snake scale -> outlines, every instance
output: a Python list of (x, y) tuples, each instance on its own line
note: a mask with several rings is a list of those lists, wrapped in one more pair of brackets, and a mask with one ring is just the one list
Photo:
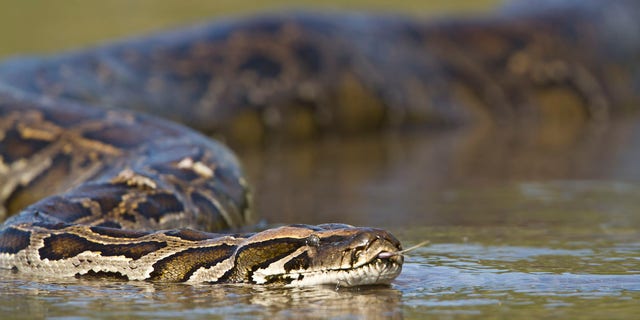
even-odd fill
[(112, 277), (135, 280), (294, 285), (332, 284), (343, 286), (390, 283), (400, 273), (403, 260), (400, 242), (385, 230), (336, 224), (283, 226), (251, 234), (213, 233), (237, 228), (252, 223), (251, 195), (237, 159), (224, 145), (180, 124), (155, 117), (161, 116), (231, 142), (260, 141), (275, 137), (308, 138), (332, 132), (357, 132), (402, 127), (434, 127), (467, 124), (516, 125), (530, 128), (530, 124), (569, 118), (595, 124), (639, 106), (640, 7), (636, 1), (544, 1), (531, 3), (516, 1), (486, 17), (429, 21), (397, 16), (350, 14), (310, 14), (268, 15), (220, 22), (118, 42), (101, 47), (46, 57), (17, 58), (0, 64), (0, 215), (8, 218), (0, 230), (0, 267), (23, 273), (53, 277)]

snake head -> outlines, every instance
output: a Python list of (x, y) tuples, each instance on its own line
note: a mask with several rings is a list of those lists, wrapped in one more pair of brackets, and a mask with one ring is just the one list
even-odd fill
[(247, 239), (246, 243), (239, 247), (234, 255), (235, 267), (233, 278), (234, 282), (245, 282), (261, 284), (277, 284), (289, 286), (300, 286), (324, 284), (342, 286), (388, 284), (399, 275), (403, 261), (403, 256), (395, 253), (401, 251), (401, 244), (395, 237), (386, 231), (380, 229), (355, 227), (342, 224), (325, 224), (316, 226), (302, 225), (292, 225), (268, 230), (258, 233)]

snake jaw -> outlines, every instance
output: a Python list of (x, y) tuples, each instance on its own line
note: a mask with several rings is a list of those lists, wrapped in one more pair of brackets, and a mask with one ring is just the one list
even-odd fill
[(388, 285), (399, 275), (402, 269), (403, 260), (402, 256), (395, 256), (388, 258), (376, 258), (362, 265), (352, 268), (345, 268), (324, 270), (304, 271), (294, 272), (287, 277), (292, 280), (286, 286), (334, 285), (341, 287), (349, 287), (369, 285)]

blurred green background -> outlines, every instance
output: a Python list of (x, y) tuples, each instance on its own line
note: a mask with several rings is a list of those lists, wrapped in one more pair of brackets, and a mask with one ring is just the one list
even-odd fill
[(292, 10), (340, 10), (386, 12), (395, 12), (422, 16), (445, 15), (454, 11), (458, 14), (486, 10), (501, 1), (497, 0), (404, 0), (390, 1), (376, 0), (372, 1), (358, 0), (341, 1), (337, 0), (323, 1), (303, 0), (299, 1), (285, 0), (275, 0), (259, 2), (246, 0), (111, 0), (107, 1), (81, 0), (0, 0), (0, 59), (10, 56), (33, 53), (48, 53), (66, 49), (93, 45), (109, 39), (114, 39), (211, 19), (223, 16), (235, 16), (267, 11)]

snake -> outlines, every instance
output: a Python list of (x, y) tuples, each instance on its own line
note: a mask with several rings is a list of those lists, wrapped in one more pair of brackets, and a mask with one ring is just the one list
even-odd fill
[(0, 215), (5, 221), (0, 230), (0, 267), (22, 274), (60, 278), (109, 278), (165, 282), (226, 283), (291, 286), (326, 285), (353, 286), (391, 283), (401, 272), (405, 253), (396, 237), (382, 229), (333, 223), (317, 225), (294, 224), (245, 233), (242, 228), (256, 222), (251, 190), (239, 161), (226, 144), (265, 143), (274, 139), (309, 140), (326, 135), (415, 128), (443, 128), (462, 125), (517, 126), (527, 130), (550, 121), (576, 121), (586, 126), (602, 123), (640, 106), (640, 18), (640, 7), (635, 0), (543, 1), (538, 2), (512, 1), (491, 14), (465, 18), (427, 19), (389, 14), (335, 13), (277, 13), (223, 20), (44, 57), (18, 57), (0, 63)]

